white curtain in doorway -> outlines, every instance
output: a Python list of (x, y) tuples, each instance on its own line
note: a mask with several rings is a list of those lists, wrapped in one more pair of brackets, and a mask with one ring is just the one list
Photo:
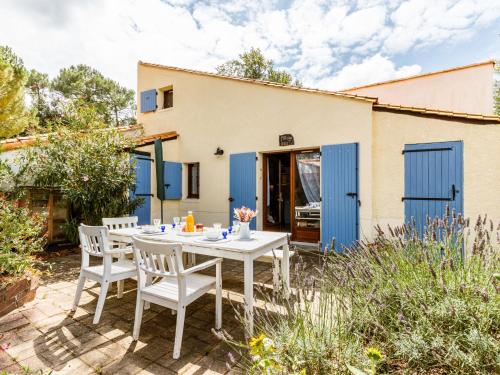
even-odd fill
[(296, 155), (296, 160), (297, 168), (301, 183), (308, 203), (320, 202), (320, 162), (319, 153), (315, 152), (313, 153), (304, 153)]

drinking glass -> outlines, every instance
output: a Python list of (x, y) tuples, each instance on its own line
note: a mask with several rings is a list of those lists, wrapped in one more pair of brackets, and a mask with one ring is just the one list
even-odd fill
[(161, 225), (160, 228), (162, 232), (165, 232), (166, 228), (166, 226), (165, 225)]
[(184, 231), (184, 229), (186, 226), (186, 217), (184, 216), (185, 217), (181, 217), (180, 223), (178, 227), (180, 232)]
[(173, 221), (176, 226), (179, 225), (181, 219), (179, 218), (181, 217), (175, 217), (174, 216)]
[(240, 226), (240, 222), (236, 220), (233, 221), (233, 226), (232, 228), (234, 233), (238, 233), (239, 231)]
[(159, 228), (160, 224), (161, 224), (161, 220), (159, 219), (154, 219), (153, 222), (155, 228)]
[(216, 230), (219, 234), (221, 232), (222, 224), (220, 223), (214, 223), (213, 225), (215, 232)]
[(223, 232), (222, 230), (222, 235), (224, 239), (227, 239), (228, 232), (225, 230)]

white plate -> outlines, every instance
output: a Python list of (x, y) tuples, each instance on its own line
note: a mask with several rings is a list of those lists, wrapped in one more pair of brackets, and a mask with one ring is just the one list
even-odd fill
[(150, 235), (156, 234), (165, 233), (160, 230), (151, 231), (141, 230), (141, 234), (145, 234)]
[(225, 243), (230, 241), (231, 240), (227, 238), (225, 239), (221, 238), (216, 240), (210, 240), (206, 238), (198, 238), (194, 240), (195, 242), (209, 244), (214, 244)]
[(252, 236), (251, 237), (247, 239), (242, 239), (238, 237), (234, 239), (236, 240), (234, 241), (241, 241), (245, 242), (252, 241), (256, 240), (256, 237)]
[(205, 235), (204, 234), (203, 232), (176, 232), (176, 235), (180, 236), (189, 237), (193, 237)]

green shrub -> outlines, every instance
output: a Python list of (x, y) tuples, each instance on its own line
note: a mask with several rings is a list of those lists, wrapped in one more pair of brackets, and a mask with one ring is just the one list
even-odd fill
[(0, 195), (0, 276), (15, 276), (20, 275), (32, 268), (36, 261), (32, 254), (43, 250), (45, 239), (43, 236), (45, 219), (39, 215), (33, 215), (25, 208), (19, 207), (17, 203), (6, 199)]
[[(499, 245), (494, 236), (495, 229), (492, 222), (479, 218), (474, 228), (469, 228), (469, 223), (461, 217), (446, 217), (428, 222), (428, 230), (423, 238), (419, 238), (411, 225), (383, 231), (377, 227), (377, 237), (341, 254), (331, 254), (326, 257), (317, 277), (309, 276), (310, 282), (301, 281), (295, 297), (284, 304), (284, 315), (268, 311), (258, 315), (257, 332), (270, 340), (274, 351), (265, 354), (272, 358), (273, 367), (265, 368), (268, 373), (297, 373), (298, 369), (308, 374), (348, 373), (348, 367), (374, 370), (373, 363), (365, 354), (368, 347), (378, 348), (383, 356), (376, 369), (377, 373), (489, 374), (500, 372), (500, 309), (499, 286), (496, 274), (500, 268)], [(262, 359), (251, 355), (246, 368), (262, 370)], [(469, 230), (475, 235), (472, 244), (467, 239)], [(307, 274), (299, 275), (299, 280), (308, 280)]]
[(130, 156), (127, 150), (133, 149), (134, 142), (114, 129), (104, 129), (96, 124), (85, 131), (61, 128), (58, 132), (48, 135), (47, 140), (42, 140), (34, 147), (28, 148), (15, 162), (18, 172), (14, 173), (6, 163), (0, 164), (0, 176), (5, 176), (9, 196), (14, 197), (20, 194), (24, 185), (32, 185), (44, 188), (58, 188), (71, 205), (71, 214), (64, 227), (67, 237), (74, 242), (77, 238), (77, 226), (82, 222), (89, 225), (102, 225), (102, 217), (116, 217), (130, 214), (142, 202), (142, 198), (130, 198), (129, 191), (135, 184), (134, 166), (130, 161)]
[(77, 133), (69, 131), (61, 131), (50, 136), (47, 142), (39, 144), (36, 148), (31, 149), (31, 154), (27, 160), (30, 164), (29, 174), (34, 177), (35, 186), (50, 187), (58, 187), (71, 203), (79, 218), (85, 223), (91, 225), (100, 225), (102, 217), (113, 217), (127, 214), (134, 210), (139, 201), (128, 197), (129, 188), (135, 183), (134, 168), (131, 164), (129, 154), (124, 150), (132, 147), (133, 142), (116, 131), (110, 130), (96, 130), (83, 133)]

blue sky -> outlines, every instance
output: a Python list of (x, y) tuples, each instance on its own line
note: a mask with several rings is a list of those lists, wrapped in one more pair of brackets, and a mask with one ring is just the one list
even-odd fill
[(279, 66), (288, 70), (307, 86), (334, 90), (482, 61), (500, 56), (500, 0), (303, 0), (299, 1), (269, 0), (200, 1), (190, 0), (3, 0), (0, 12), (0, 44), (11, 46), (24, 60), (28, 68), (34, 68), (54, 76), (62, 68), (72, 64), (83, 63), (90, 65), (132, 89), (136, 87), (136, 64), (139, 60), (208, 71), (251, 47), (258, 47)]

